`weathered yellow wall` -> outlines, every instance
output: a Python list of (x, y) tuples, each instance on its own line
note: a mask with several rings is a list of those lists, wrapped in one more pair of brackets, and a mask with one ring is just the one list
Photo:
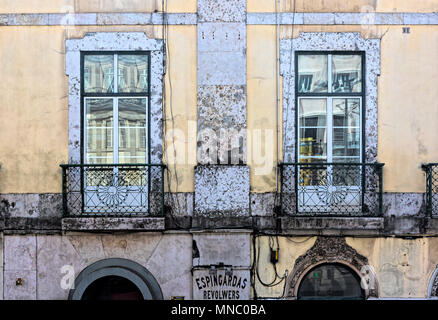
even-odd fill
[[(348, 237), (345, 241), (360, 254), (367, 258), (376, 275), (379, 288), (379, 297), (384, 298), (398, 297), (403, 298), (426, 298), (430, 280), (438, 262), (436, 254), (438, 247), (438, 238), (422, 238), (410, 240), (398, 238), (358, 238)], [(281, 277), (288, 269), (288, 275), (292, 272), (296, 260), (315, 244), (316, 237), (279, 237), (280, 250), (277, 271)], [(269, 283), (274, 279), (274, 269), (270, 262), (269, 237), (259, 237), (255, 245), (260, 241), (259, 272), (262, 282)], [(256, 289), (259, 297), (282, 297), (284, 282), (271, 288), (261, 285), (257, 279)]]
[[(275, 28), (270, 26), (247, 26), (247, 33), (247, 128), (249, 133), (254, 139), (249, 140), (248, 153), (251, 153), (251, 161), (247, 162), (251, 169), (251, 190), (254, 192), (267, 192), (275, 190), (275, 168), (277, 151), (277, 133), (276, 129), (277, 119), (276, 68), (276, 59)], [(264, 165), (264, 160), (270, 157), (265, 157), (266, 153), (270, 153), (273, 160), (267, 164), (271, 169), (269, 174), (260, 174), (254, 170), (257, 168), (262, 169)], [(262, 139), (261, 142), (261, 148), (262, 152), (259, 157), (255, 155), (256, 151), (255, 144), (258, 140), (254, 135), (256, 130), (260, 130)], [(274, 139), (271, 143), (265, 143), (266, 132), (269, 131)]]
[[(171, 180), (170, 188), (172, 192), (194, 192), (194, 166), (196, 159), (196, 132), (197, 110), (197, 35), (196, 26), (170, 26), (168, 36), (169, 49), (167, 59), (168, 75), (166, 79), (166, 122), (168, 135), (164, 145), (166, 148), (165, 152), (167, 156), (164, 162), (169, 163), (168, 167), (170, 172)], [(175, 151), (176, 159), (173, 156)], [(195, 157), (190, 160), (190, 156)], [(177, 160), (172, 162), (172, 158)], [(171, 162), (176, 163), (176, 166)]]
[(361, 254), (368, 258), (369, 263), (373, 268), (376, 274), (379, 285), (380, 297), (426, 298), (429, 282), (438, 262), (438, 258), (436, 254), (438, 246), (438, 238), (421, 238), (412, 240), (396, 238), (347, 238), (347, 243), (354, 248)]
[[(66, 32), (69, 38), (80, 38), (87, 32), (112, 31), (145, 31), (149, 37), (160, 38), (162, 34), (161, 27), (113, 26), (109, 27), (73, 27), (66, 29), (59, 27), (0, 27), (0, 43), (8, 45), (0, 47), (0, 64), (2, 68), (0, 75), (0, 111), (2, 115), (0, 119), (0, 193), (44, 193), (61, 192), (61, 172), (59, 164), (68, 162), (68, 79), (65, 75), (65, 60), (64, 49)], [(172, 95), (172, 107), (175, 119), (175, 128), (185, 130), (187, 126), (186, 119), (196, 119), (196, 26), (170, 26), (168, 33), (170, 50), (168, 59), (171, 63), (170, 70), (172, 77), (172, 94), (167, 84), (167, 93), (168, 101)], [(191, 167), (185, 165), (178, 168), (179, 193), (193, 191), (193, 175)], [(176, 184), (172, 182), (172, 187), (176, 189)]]
[[(0, 163), (0, 193), (24, 193), (60, 192), (60, 173), (58, 165), (67, 161), (67, 99), (68, 95), (63, 53), (66, 34), (71, 38), (80, 37), (87, 31), (144, 31), (151, 37), (162, 38), (161, 26), (132, 26), (26, 27), (0, 27), (0, 43), (8, 45), (0, 46), (0, 62), (4, 70), (0, 75), (1, 118)], [(411, 26), (411, 34), (403, 34), (400, 26), (345, 26), (295, 26), (293, 36), (297, 37), (300, 32), (361, 32), (364, 37), (381, 37), (381, 75), (379, 79), (378, 160), (385, 163), (384, 172), (384, 192), (424, 192), (424, 174), (419, 167), (422, 162), (438, 162), (438, 150), (435, 146), (438, 139), (436, 125), (438, 118), (438, 28), (434, 26)], [(263, 166), (254, 157), (254, 148), (249, 163), (251, 170), (251, 192), (271, 192), (275, 190), (276, 136), (276, 65), (275, 26), (259, 26), (249, 25), (247, 29), (247, 123), (253, 143), (255, 131), (262, 130), (262, 155), (268, 162), (269, 170), (261, 175), (255, 171)], [(174, 123), (167, 121), (167, 129), (181, 129), (185, 138), (177, 137), (177, 156), (185, 153), (184, 162), (176, 165), (177, 179), (174, 174), (175, 167), (171, 165), (171, 191), (193, 192), (193, 169), (196, 159), (196, 141), (189, 141), (196, 133), (196, 26), (170, 26), (168, 34), (170, 48), (169, 55), (171, 82), (166, 78), (167, 119), (174, 118)], [(62, 5), (71, 4), (85, 11), (94, 11), (93, 6), (99, 5), (100, 1), (41, 1), (37, 7), (32, 1), (10, 1), (0, 0), (0, 11), (5, 12), (32, 12), (31, 8), (43, 12), (58, 12)], [(175, 11), (185, 11), (196, 10), (196, 1), (186, 2), (173, 0), (167, 5)], [(279, 33), (283, 39), (292, 36), (292, 27), (282, 26)], [(269, 1), (249, 1), (247, 9), (254, 10)], [(274, 139), (272, 143), (265, 144), (265, 130), (269, 130)], [(173, 151), (170, 138), (165, 145), (169, 156)], [(162, 1), (157, 0), (144, 3), (151, 6)], [(419, 11), (425, 6), (426, 2), (420, 2)], [(281, 135), (282, 112), (280, 108), (280, 131)], [(341, 2), (353, 7), (355, 2)], [(377, 2), (381, 8), (384, 2)], [(280, 98), (282, 82), (280, 77)], [(280, 161), (282, 152), (280, 142)], [(264, 152), (271, 153), (268, 158)]]
[(61, 28), (38, 27), (38, 28), (0, 27), (0, 64), (2, 68), (0, 75), (0, 155), (0, 193), (27, 192), (59, 192), (61, 188), (61, 177), (59, 165), (67, 161), (67, 130), (68, 126), (67, 111), (67, 85), (65, 77), (64, 56), (62, 47), (63, 39), (63, 32)]
[(379, 128), (378, 155), (379, 161), (386, 163), (384, 170), (384, 187), (386, 191), (403, 192), (425, 192), (425, 176), (420, 167), (421, 162), (438, 162), (438, 156), (438, 89), (438, 27), (412, 26), (410, 34), (403, 34), (400, 27), (391, 27), (383, 38), (381, 44), (382, 55), (381, 68), (381, 75), (379, 81)]
[[(278, 7), (280, 11), (293, 11), (294, 5), (296, 12), (367, 12), (370, 10), (378, 12), (436, 12), (438, 5), (438, 0), (351, 0), (347, 1), (339, 0), (315, 0), (311, 1), (305, 0), (280, 0), (280, 3)], [(275, 5), (278, 0), (247, 0), (247, 8), (248, 12), (275, 12)]]
[[(316, 240), (316, 237), (279, 237), (279, 260), (276, 266), (277, 272), (279, 276), (283, 276), (287, 270), (289, 275), (292, 272), (295, 261), (298, 257), (302, 255), (313, 246)], [(258, 237), (256, 241), (259, 263), (258, 272), (261, 279), (265, 284), (271, 283), (275, 277), (275, 272), (270, 260), (270, 256), (269, 237)], [(276, 286), (270, 287), (263, 286), (256, 278), (256, 283), (255, 288), (259, 297), (265, 297), (274, 298), (282, 296), (285, 282), (284, 281), (280, 284)], [(260, 244), (260, 250), (257, 248)], [(250, 253), (253, 255), (254, 250)], [(253, 257), (251, 257), (251, 261), (253, 261)], [(274, 246), (276, 248), (276, 242)]]
[[(89, 12), (147, 12), (162, 11), (162, 0), (0, 0), (0, 13), (38, 13)], [(197, 12), (197, 0), (167, 0), (167, 12)]]
[[(433, 26), (411, 26), (411, 34), (403, 34), (400, 26), (371, 26), (364, 28), (360, 26), (294, 26), (294, 38), (301, 32), (361, 32), (363, 37), (381, 38), (381, 74), (378, 85), (378, 161), (385, 163), (384, 172), (384, 192), (425, 192), (425, 178), (420, 166), (422, 162), (438, 162), (438, 149), (435, 144), (438, 139), (438, 89), (438, 28)], [(248, 129), (275, 130), (276, 119), (275, 26), (248, 26), (247, 37), (248, 68), (247, 72), (248, 82)], [(254, 167), (251, 163), (251, 187), (254, 192), (269, 192), (275, 188), (275, 173), (268, 175), (255, 175)], [(280, 32), (281, 38), (292, 37), (292, 27), (282, 26)], [(276, 143), (269, 149), (273, 154), (274, 162), (276, 158)]]

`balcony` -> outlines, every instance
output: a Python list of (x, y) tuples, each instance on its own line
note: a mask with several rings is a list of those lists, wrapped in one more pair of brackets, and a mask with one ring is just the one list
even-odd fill
[(384, 164), (378, 163), (281, 163), (280, 168), (281, 180), (280, 203), (280, 211), (282, 215), (309, 217), (380, 217), (382, 213), (382, 168)]
[(438, 163), (430, 163), (422, 165), (422, 169), (426, 172), (426, 198), (425, 196), (426, 204), (426, 212), (432, 217), (438, 217)]
[(161, 164), (106, 164), (102, 165), (74, 164), (62, 164), (62, 192), (63, 214), (64, 218), (103, 218), (118, 217), (122, 218), (135, 217), (164, 217), (164, 174), (165, 166)]

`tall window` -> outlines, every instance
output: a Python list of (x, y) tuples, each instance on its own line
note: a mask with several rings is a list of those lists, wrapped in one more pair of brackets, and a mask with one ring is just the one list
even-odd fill
[(351, 212), (360, 212), (362, 200), (363, 169), (358, 165), (362, 162), (362, 114), (364, 94), (363, 75), (363, 53), (335, 52), (297, 52), (297, 85), (296, 89), (298, 130), (297, 134), (298, 144), (297, 154), (300, 165), (297, 176), (298, 182), (298, 210), (304, 212), (318, 212), (335, 213), (346, 208)]
[(150, 91), (149, 84), (150, 56), (148, 52), (88, 52), (82, 54), (82, 87), (84, 135), (84, 162), (88, 164), (109, 164), (146, 163), (148, 159), (148, 110)]
[(297, 84), (298, 138), (298, 162), (303, 163), (326, 162), (361, 162), (362, 152), (362, 110), (364, 90), (363, 81), (363, 53), (335, 52), (331, 53), (319, 52), (298, 52), (297, 57)]

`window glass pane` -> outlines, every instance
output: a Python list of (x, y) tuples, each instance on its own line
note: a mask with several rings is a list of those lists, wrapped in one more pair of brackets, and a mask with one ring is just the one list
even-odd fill
[(299, 109), (300, 121), (300, 126), (310, 126), (314, 127), (319, 126), (325, 126), (326, 124), (327, 111), (326, 104), (326, 99), (300, 99)]
[(119, 113), (119, 163), (146, 163), (146, 132), (147, 128), (146, 121), (146, 98), (124, 98), (118, 100)]
[(347, 92), (362, 92), (362, 74), (361, 55), (332, 55), (332, 92), (338, 93)]
[(360, 283), (360, 278), (345, 266), (338, 264), (324, 264), (316, 267), (309, 271), (304, 277), (299, 287), (298, 294), (298, 299), (364, 299), (364, 293)]
[(84, 55), (84, 91), (87, 93), (113, 93), (114, 75), (114, 55)]
[(347, 126), (354, 127), (360, 127), (360, 99), (333, 99), (333, 125), (339, 127), (343, 127)]
[(333, 156), (360, 156), (360, 130), (357, 128), (333, 128)]
[(113, 99), (86, 99), (86, 139), (87, 143), (86, 150), (87, 164), (106, 164), (113, 163)]
[(118, 92), (125, 93), (148, 92), (148, 55), (118, 55)]
[(325, 156), (327, 151), (326, 134), (326, 128), (300, 128), (300, 157), (319, 156)]
[(298, 89), (299, 93), (320, 92), (327, 92), (328, 84), (328, 70), (327, 63), (328, 59), (327, 55), (298, 55)]
[(360, 136), (361, 132), (360, 127), (360, 99), (333, 99), (333, 122), (334, 126), (333, 131), (333, 156), (360, 156)]

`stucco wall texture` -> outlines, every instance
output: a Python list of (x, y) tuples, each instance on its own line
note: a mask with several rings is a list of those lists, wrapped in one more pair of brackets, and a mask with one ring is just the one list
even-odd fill
[[(0, 134), (2, 138), (0, 142), (0, 149), (5, 156), (0, 157), (1, 168), (0, 173), (0, 193), (54, 193), (61, 192), (61, 171), (58, 164), (68, 163), (68, 80), (65, 74), (65, 62), (64, 45), (68, 31), (68, 38), (82, 38), (86, 32), (115, 31), (142, 31), (152, 38), (162, 37), (161, 27), (139, 27), (113, 26), (109, 27), (74, 27), (67, 31), (61, 27), (0, 27), (0, 43), (9, 43), (9, 49), (5, 48), (0, 49), (0, 62), (4, 71), (1, 76), (0, 92), (2, 92), (0, 107), (5, 116), (0, 119)], [(181, 130), (187, 135), (188, 120), (196, 120), (196, 26), (170, 26), (168, 32), (169, 45), (168, 58), (172, 63), (167, 74), (171, 76), (172, 86), (166, 76), (167, 102), (172, 104), (172, 111), (168, 107), (166, 116), (170, 118), (173, 111), (174, 123), (166, 122), (166, 126)], [(190, 192), (193, 188), (193, 165), (178, 165), (178, 192)], [(173, 150), (172, 139), (166, 145), (166, 150)], [(176, 182), (172, 181), (171, 186), (176, 189)], [(196, 154), (195, 146), (190, 152)]]
[[(86, 32), (103, 31), (145, 31), (149, 37), (162, 38), (162, 26), (74, 26), (65, 28), (58, 26), (2, 26), (0, 30), (0, 61), (3, 71), (0, 75), (1, 110), (0, 131), (2, 138), (0, 142), (0, 193), (55, 193), (61, 191), (59, 164), (67, 162), (68, 96), (64, 49), (65, 39), (82, 37)], [(435, 129), (438, 118), (438, 93), (435, 89), (438, 85), (438, 28), (434, 26), (411, 26), (410, 34), (403, 34), (400, 26), (358, 26), (338, 25), (334, 26), (296, 25), (293, 29), (293, 37), (297, 37), (300, 32), (360, 32), (364, 38), (381, 38), (381, 73), (378, 83), (378, 161), (385, 162), (384, 173), (384, 192), (425, 192), (424, 174), (420, 167), (422, 162), (435, 162), (438, 158), (438, 149), (433, 147), (438, 137), (438, 133)], [(167, 140), (166, 158), (172, 157), (175, 150), (178, 157), (184, 158), (183, 162), (169, 168), (172, 173), (177, 172), (178, 179), (171, 173), (171, 191), (193, 192), (196, 146), (189, 138), (190, 132), (196, 134), (197, 112), (196, 108), (197, 56), (196, 26), (168, 26), (169, 62), (166, 78), (167, 100), (166, 119), (171, 119), (173, 113), (173, 121), (166, 121), (167, 129), (171, 128), (182, 131), (186, 136), (176, 142), (184, 147), (173, 149), (173, 138)], [(255, 160), (247, 162), (251, 169), (251, 192), (270, 192), (275, 190), (276, 134), (276, 75), (275, 68), (276, 54), (275, 25), (248, 25), (247, 30), (247, 127), (250, 133), (259, 128), (263, 139), (267, 128), (273, 132), (274, 143), (265, 144), (265, 139), (261, 140), (262, 150), (273, 155), (268, 160), (272, 165), (272, 170), (256, 175), (254, 170), (259, 166)], [(9, 6), (11, 12), (29, 11), (24, 3), (8, 1), (0, 5), (5, 12)], [(285, 25), (280, 28), (280, 38), (292, 37), (292, 27)], [(422, 11), (421, 7), (432, 1), (419, 1), (417, 9), (400, 6), (398, 11), (409, 10)], [(40, 12), (52, 12), (59, 3), (46, 1), (52, 10), (45, 9), (44, 5), (38, 7)], [(248, 1), (248, 11), (258, 11), (254, 1)], [(190, 12), (192, 5), (188, 2), (180, 11)], [(169, 1), (169, 11), (172, 4), (179, 1)], [(280, 133), (282, 119), (280, 115)], [(280, 142), (280, 159), (282, 151)]]
[[(340, 0), (316, 0), (312, 1), (302, 0), (280, 0), (278, 7), (279, 11), (286, 12), (292, 12), (295, 6), (296, 12), (360, 12), (369, 9), (371, 9), (376, 12), (402, 12), (406, 11), (421, 12), (436, 12), (437, 2), (436, 0), (427, 1), (429, 0), (408, 1), (402, 0), (352, 0), (347, 2)], [(247, 8), (248, 12), (275, 12), (276, 4), (277, 0), (268, 1), (252, 0), (247, 0)]]
[[(379, 298), (426, 298), (428, 294), (428, 287), (438, 262), (438, 258), (435, 254), (438, 244), (438, 238), (403, 239), (397, 238), (359, 238), (347, 237), (346, 242), (360, 254), (366, 257), (377, 278)], [(288, 276), (292, 272), (296, 259), (302, 255), (314, 245), (317, 237), (279, 237), (279, 260), (277, 264), (277, 272), (281, 277), (288, 269)], [(270, 288), (262, 286), (259, 282), (256, 282), (256, 290), (259, 297), (282, 297), (284, 283)], [(270, 263), (260, 264), (259, 271), (262, 281), (269, 284), (275, 276), (273, 267)], [(265, 257), (269, 257), (269, 237), (261, 237), (256, 240), (260, 242), (260, 261)]]
[[(144, 32), (151, 38), (161, 39), (164, 33), (161, 26), (112, 25), (108, 26), (0, 26), (0, 143), (0, 193), (61, 193), (61, 171), (59, 164), (68, 162), (68, 80), (65, 74), (65, 39), (84, 37), (85, 32)], [(410, 34), (403, 33), (401, 25), (383, 25), (378, 26), (344, 25), (281, 25), (279, 32), (282, 39), (298, 37), (301, 32), (360, 32), (364, 38), (381, 38), (381, 73), (378, 83), (378, 160), (384, 163), (384, 192), (425, 192), (425, 178), (420, 166), (422, 162), (437, 162), (438, 120), (438, 25), (410, 26)], [(60, 267), (72, 261), (79, 270), (98, 260), (111, 257), (121, 257), (134, 260), (145, 266), (158, 278), (166, 300), (172, 295), (191, 296), (192, 236), (188, 234), (100, 234), (71, 233), (62, 235), (0, 235), (0, 296), (9, 299), (65, 299), (67, 293), (59, 288)], [(194, 192), (194, 168), (196, 156), (196, 138), (191, 140), (188, 133), (196, 133), (197, 109), (197, 25), (171, 26), (167, 28), (167, 59), (165, 128), (181, 130), (185, 135), (177, 149), (173, 148), (173, 139), (167, 139), (164, 161), (175, 155), (185, 158), (183, 162), (169, 167), (172, 192)], [(256, 175), (257, 161), (250, 161), (250, 192), (271, 192), (275, 190), (276, 136), (276, 101), (277, 97), (276, 72), (276, 25), (246, 25), (247, 130), (253, 131), (273, 130), (274, 143), (267, 143), (262, 138), (262, 150), (271, 154), (272, 171)], [(367, 258), (376, 273), (381, 297), (426, 297), (429, 282), (437, 264), (438, 238), (403, 239), (399, 238), (350, 238), (346, 242)], [(161, 0), (37, 0), (0, 0), (0, 14), (15, 13), (161, 12)], [(284, 12), (319, 12), (408, 12), (429, 13), (437, 11), (438, 0), (405, 1), (401, 0), (327, 0), (305, 1), (281, 0), (278, 8)], [(312, 246), (317, 238), (313, 237), (279, 237), (281, 251), (277, 269), (279, 274), (292, 270), (295, 260)], [(167, 0), (167, 12), (197, 13), (197, 0)], [(247, 12), (275, 12), (275, 1), (246, 0)], [(276, 297), (281, 295), (283, 287), (264, 288), (258, 283), (256, 287), (259, 296)], [(263, 281), (268, 282), (273, 276), (272, 265), (263, 262), (260, 266)], [(261, 256), (269, 257), (269, 237), (260, 237)], [(15, 286), (18, 276), (26, 280), (23, 286)], [(280, 133), (283, 119), (280, 100)], [(282, 98), (282, 81), (280, 77), (278, 87)], [(245, 247), (245, 254), (249, 255), (250, 247)], [(163, 264), (169, 269), (162, 273)]]
[[(78, 233), (68, 233), (64, 235), (18, 235), (4, 236), (4, 259), (5, 263), (4, 278), (4, 299), (11, 300), (62, 300), (67, 299), (69, 290), (62, 287), (61, 283), (66, 275), (71, 275), (62, 267), (70, 266), (75, 278), (84, 268), (97, 261), (110, 258), (122, 258), (137, 262), (149, 270), (154, 276), (161, 288), (164, 299), (170, 299), (170, 296), (186, 296), (189, 300), (191, 296), (191, 268), (192, 264), (191, 253), (192, 236), (185, 234), (168, 234), (154, 233), (150, 234), (140, 233), (134, 233), (127, 235), (102, 235)], [(16, 285), (16, 278), (21, 278), (23, 281), (21, 286)]]
[[(1, 43), (8, 44), (0, 48), (0, 61), (4, 71), (0, 74), (1, 108), (0, 130), (2, 137), (0, 144), (1, 155), (0, 193), (39, 193), (60, 192), (60, 171), (58, 164), (67, 162), (67, 123), (67, 80), (65, 76), (64, 48), (65, 30), (60, 27), (1, 27), (0, 32)], [(410, 34), (403, 34), (398, 26), (380, 26), (371, 31), (370, 37), (381, 37), (381, 73), (378, 91), (378, 160), (386, 163), (384, 169), (384, 192), (424, 192), (424, 174), (419, 167), (422, 162), (432, 162), (438, 160), (438, 150), (433, 147), (438, 135), (435, 129), (438, 118), (438, 93), (435, 89), (438, 85), (438, 58), (438, 29), (433, 26), (412, 26)], [(247, 122), (249, 131), (271, 129), (276, 133), (275, 26), (248, 26), (247, 91)], [(196, 26), (169, 26), (169, 55), (172, 62), (167, 78), (172, 80), (172, 94), (170, 95), (170, 84), (166, 86), (171, 101), (174, 120), (173, 128), (180, 129), (188, 135), (190, 122), (196, 120)], [(251, 190), (257, 192), (267, 192), (275, 189), (275, 174), (254, 175), (255, 165), (249, 164), (252, 168)], [(348, 32), (361, 32), (361, 26), (294, 26), (294, 37), (300, 32)], [(193, 164), (182, 164), (177, 166), (179, 192), (193, 192)], [(79, 37), (88, 31), (139, 31), (145, 28), (133, 26), (90, 27), (76, 27), (70, 37)], [(146, 30), (149, 36), (160, 37), (160, 27), (148, 26)], [(196, 152), (196, 146), (184, 141), (186, 155)], [(272, 152), (273, 165), (276, 158), (276, 144), (268, 145), (267, 152)], [(291, 27), (283, 26), (281, 32), (282, 38), (290, 34)], [(168, 143), (168, 150), (173, 151), (172, 145)], [(165, 115), (170, 117), (170, 107)], [(166, 122), (168, 127), (172, 126), (172, 122)], [(176, 180), (172, 184), (176, 190)]]

